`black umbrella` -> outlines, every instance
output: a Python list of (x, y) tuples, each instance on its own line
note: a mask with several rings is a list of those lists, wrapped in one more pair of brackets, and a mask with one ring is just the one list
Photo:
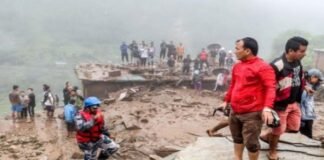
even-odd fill
[(217, 68), (212, 71), (214, 75), (218, 75), (220, 73), (229, 74), (230, 72), (230, 70), (225, 68)]
[(214, 43), (207, 46), (208, 51), (209, 50), (216, 50), (221, 48), (222, 46), (221, 45), (217, 43)]

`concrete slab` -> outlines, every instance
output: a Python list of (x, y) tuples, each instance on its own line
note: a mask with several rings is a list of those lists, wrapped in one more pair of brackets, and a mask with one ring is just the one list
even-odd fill
[[(223, 160), (230, 160), (234, 158), (233, 153), (233, 144), (230, 138), (222, 137), (212, 137), (214, 138), (206, 137), (199, 137), (196, 142), (188, 146), (188, 147), (174, 155), (164, 158), (164, 160)], [(280, 143), (279, 148), (280, 152), (279, 153), (280, 157), (286, 160), (294, 160), (298, 159), (313, 160), (320, 160), (324, 159), (324, 149), (319, 147), (315, 148), (303, 147), (296, 147), (292, 145)], [(261, 142), (262, 149), (259, 159), (263, 160), (267, 160), (266, 151), (268, 148), (268, 144)], [(242, 159), (248, 159), (247, 155), (247, 151), (245, 149), (244, 158)]]

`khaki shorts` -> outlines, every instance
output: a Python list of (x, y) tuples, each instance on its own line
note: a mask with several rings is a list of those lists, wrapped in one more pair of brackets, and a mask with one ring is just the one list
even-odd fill
[(285, 132), (291, 132), (296, 133), (298, 132), (300, 128), (301, 118), (301, 111), (299, 106), (297, 103), (293, 103), (288, 105), (285, 111), (276, 111), (278, 114), (280, 118), (280, 126), (272, 130), (272, 134), (275, 135), (279, 136)]
[(262, 119), (262, 112), (250, 112), (252, 113), (238, 114), (232, 113), (230, 114), (229, 123), (230, 129), (233, 139), (234, 143), (240, 144), (244, 144), (246, 148), (247, 148), (249, 152), (256, 152), (260, 149), (259, 138), (260, 135), (263, 122)]

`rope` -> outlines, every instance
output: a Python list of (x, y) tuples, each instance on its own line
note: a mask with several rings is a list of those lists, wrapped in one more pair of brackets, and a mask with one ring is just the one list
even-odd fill
[[(303, 151), (299, 151), (288, 149), (277, 149), (277, 151), (284, 152), (300, 153), (306, 155), (314, 157), (324, 157), (324, 155), (318, 155), (310, 153)], [(298, 147), (316, 148), (320, 148), (319, 146), (309, 145), (302, 144), (305, 146), (301, 146), (302, 143), (295, 143), (283, 142), (283, 143), (292, 145)], [(227, 140), (233, 143), (233, 140), (228, 137), (230, 136), (224, 136)], [(259, 149), (262, 151), (269, 151), (269, 149)]]

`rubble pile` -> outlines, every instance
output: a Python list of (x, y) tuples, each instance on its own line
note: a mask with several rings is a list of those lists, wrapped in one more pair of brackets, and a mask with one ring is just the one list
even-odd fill
[[(203, 90), (200, 94), (194, 90), (183, 87), (175, 88), (171, 86), (138, 86), (124, 89), (109, 94), (109, 97), (102, 99), (103, 103), (101, 106), (105, 117), (106, 124), (115, 140), (121, 147), (119, 151), (109, 159), (116, 160), (158, 160), (175, 155), (186, 148), (200, 137), (207, 137), (205, 130), (212, 127), (220, 120), (224, 118), (222, 114), (217, 114), (213, 117), (213, 110), (221, 105), (225, 93)], [(47, 121), (45, 113), (37, 113), (41, 115), (36, 117), (32, 124), (31, 121), (14, 123), (8, 127), (12, 128), (4, 134), (0, 132), (0, 159), (42, 159), (47, 160), (51, 159), (55, 160), (82, 159), (83, 154), (78, 147), (75, 138), (66, 138), (66, 128), (64, 122), (58, 116), (64, 111), (60, 108), (55, 111), (56, 115), (54, 120)], [(318, 117), (314, 124), (314, 138), (320, 140), (324, 137), (323, 132), (324, 127), (324, 108), (322, 103), (316, 102)], [(219, 132), (225, 136), (231, 135), (227, 127)], [(5, 120), (0, 123), (11, 124), (11, 120)]]

